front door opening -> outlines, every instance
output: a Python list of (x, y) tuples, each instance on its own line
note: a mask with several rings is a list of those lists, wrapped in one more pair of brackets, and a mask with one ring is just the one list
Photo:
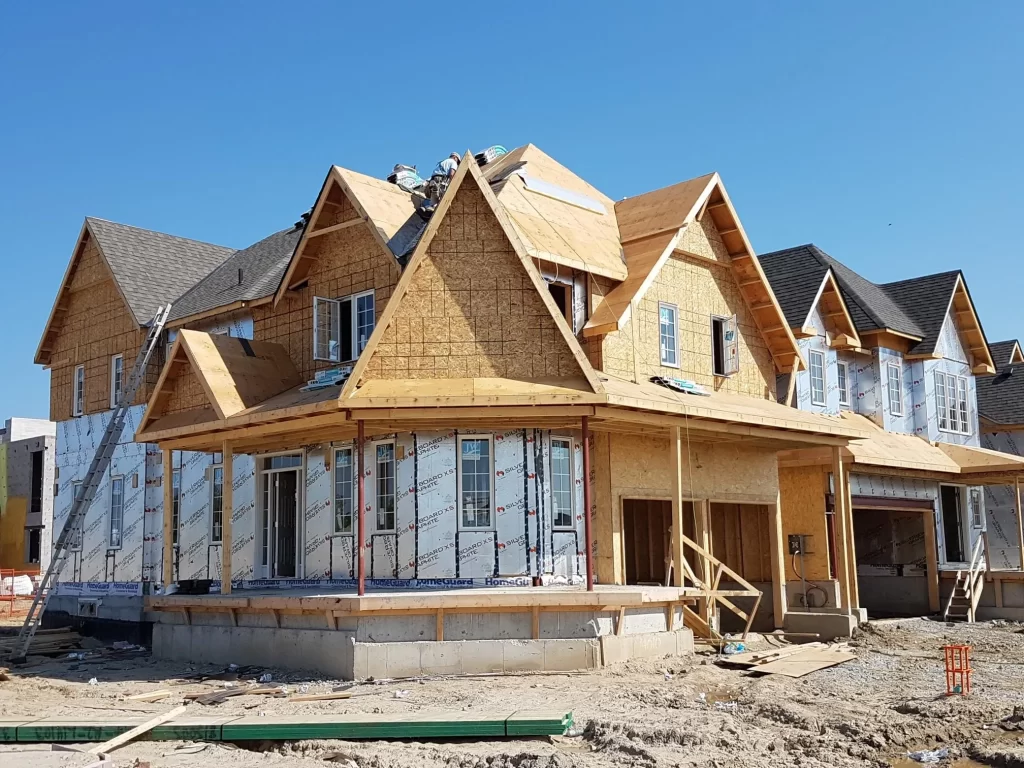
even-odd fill
[(261, 559), (264, 572), (271, 578), (297, 578), (300, 574), (300, 559), (299, 548), (301, 540), (300, 489), (301, 456), (283, 456), (264, 459), (262, 506), (262, 542)]
[(669, 531), (672, 515), (672, 504), (667, 500), (623, 499), (623, 507), (626, 584), (664, 584), (666, 569), (666, 558), (672, 549)]
[(963, 489), (958, 486), (943, 485), (940, 489), (941, 499), (941, 509), (943, 524), (945, 562), (950, 563), (966, 562), (967, 556), (964, 536)]

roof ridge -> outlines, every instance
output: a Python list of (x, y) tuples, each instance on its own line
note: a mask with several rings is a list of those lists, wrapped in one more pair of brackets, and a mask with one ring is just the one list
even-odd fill
[(221, 249), (228, 250), (234, 252), (240, 249), (236, 249), (232, 246), (227, 246), (207, 241), (190, 238), (161, 231), (146, 228), (93, 216), (85, 216), (86, 222), (99, 222), (150, 234), (161, 236)]
[(883, 283), (875, 284), (883, 288), (917, 282), (929, 279), (954, 275), (961, 275), (963, 270), (957, 269), (934, 273)]

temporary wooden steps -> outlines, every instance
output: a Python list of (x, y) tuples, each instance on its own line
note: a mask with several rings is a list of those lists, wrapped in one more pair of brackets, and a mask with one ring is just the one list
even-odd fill
[[(158, 725), (140, 738), (154, 740), (226, 741), (326, 739), (402, 739), (563, 735), (573, 725), (573, 714), (562, 710), (523, 710), (472, 713), (428, 712), (393, 714), (302, 715), (251, 717), (241, 716), (185, 717)], [(53, 717), (49, 718), (0, 718), (0, 743), (78, 743), (107, 741), (147, 721), (146, 717), (86, 718)]]

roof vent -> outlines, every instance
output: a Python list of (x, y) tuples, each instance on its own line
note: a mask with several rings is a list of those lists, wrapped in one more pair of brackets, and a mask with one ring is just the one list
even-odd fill
[(238, 285), (242, 285), (243, 281), (243, 270), (240, 266), (237, 271), (237, 281)]

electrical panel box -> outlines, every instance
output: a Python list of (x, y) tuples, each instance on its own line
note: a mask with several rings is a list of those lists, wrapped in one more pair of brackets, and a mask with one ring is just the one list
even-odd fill
[(788, 553), (791, 555), (813, 554), (813, 536), (808, 534), (788, 534)]

